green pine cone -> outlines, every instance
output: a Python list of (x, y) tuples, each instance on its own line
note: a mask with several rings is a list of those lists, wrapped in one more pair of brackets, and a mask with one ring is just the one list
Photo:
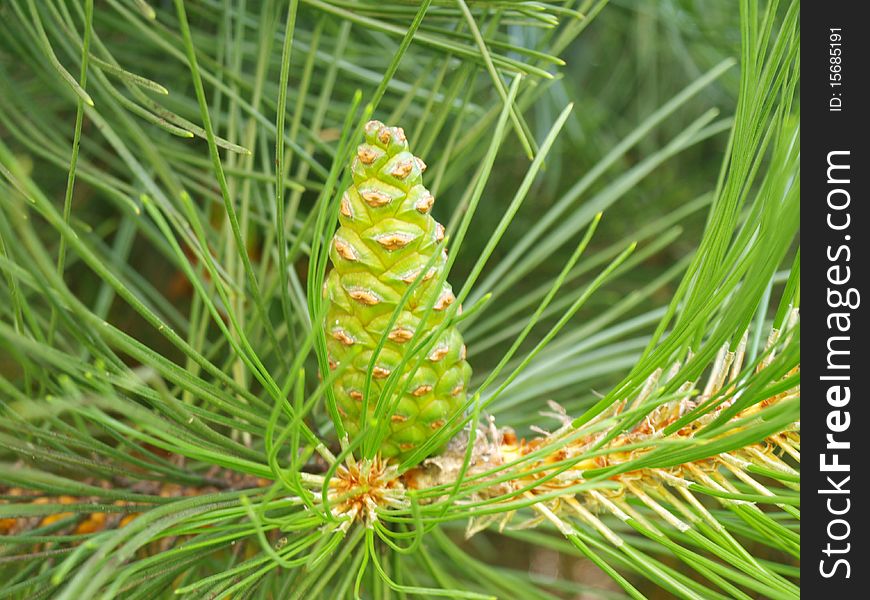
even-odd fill
[[(370, 416), (385, 383), (410, 349), (411, 339), (419, 330), (417, 344), (444, 321), (447, 306), (456, 300), (450, 285), (436, 286), (446, 262), (446, 254), (437, 248), (445, 229), (428, 214), (435, 199), (421, 183), (425, 164), (409, 152), (404, 130), (371, 120), (365, 127), (365, 143), (361, 144), (351, 163), (353, 182), (342, 196), (338, 229), (331, 244), (330, 255), (333, 266), (325, 284), (327, 307), (325, 326), (330, 368), (344, 367), (333, 388), (344, 423), (351, 437), (360, 432), (365, 381), (372, 355), (383, 335), (387, 338), (373, 369), (368, 404)], [(445, 424), (445, 419), (464, 404), (471, 371), (462, 337), (454, 326), (445, 330), (406, 386), (407, 379), (417, 359), (407, 361), (394, 394), (406, 389), (391, 417), (390, 433), (380, 448), (382, 456), (402, 458), (435, 434)], [(439, 255), (411, 296), (390, 331), (386, 331), (395, 310), (406, 291), (438, 251)], [(426, 320), (422, 320), (429, 305), (435, 306)]]

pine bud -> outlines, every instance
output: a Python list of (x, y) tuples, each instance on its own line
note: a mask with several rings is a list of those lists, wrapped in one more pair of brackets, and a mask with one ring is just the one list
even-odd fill
[[(462, 337), (455, 327), (446, 328), (415, 371), (416, 358), (401, 366), (403, 358), (411, 351), (412, 337), (421, 342), (444, 321), (449, 306), (456, 300), (449, 283), (438, 284), (447, 259), (439, 245), (444, 236), (444, 228), (429, 215), (435, 198), (422, 184), (424, 162), (410, 153), (403, 129), (372, 121), (365, 125), (365, 140), (350, 163), (353, 182), (341, 197), (340, 225), (329, 248), (333, 267), (325, 284), (327, 311), (325, 325), (330, 366), (342, 370), (333, 387), (345, 427), (351, 436), (360, 432), (366, 379), (372, 356), (382, 338), (386, 338), (372, 371), (367, 405), (370, 417), (386, 382), (396, 369), (403, 369), (394, 393), (404, 392), (400, 399), (388, 399), (396, 408), (390, 416), (390, 434), (380, 446), (381, 456), (402, 458), (437, 433), (448, 418), (464, 404), (471, 371)], [(390, 321), (408, 288), (422, 273), (422, 278), (391, 327)]]

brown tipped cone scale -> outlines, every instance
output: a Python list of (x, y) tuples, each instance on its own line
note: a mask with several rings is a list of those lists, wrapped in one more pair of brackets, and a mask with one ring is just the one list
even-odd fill
[[(449, 283), (440, 284), (447, 257), (440, 245), (445, 229), (429, 214), (435, 198), (421, 183), (425, 164), (411, 153), (403, 130), (371, 120), (365, 127), (365, 140), (351, 161), (352, 183), (342, 196), (339, 216), (340, 224), (329, 249), (332, 267), (325, 284), (327, 307), (325, 326), (330, 368), (340, 370), (333, 387), (340, 414), (351, 438), (360, 432), (364, 404), (370, 418), (387, 381), (400, 368), (398, 384), (391, 390), (401, 398), (386, 398), (395, 409), (389, 416), (390, 433), (379, 447), (382, 457), (401, 459), (436, 434), (450, 416), (464, 404), (471, 371), (461, 335), (453, 325), (445, 329), (416, 369), (417, 359), (402, 362), (411, 351), (411, 345), (423, 341), (442, 324), (455, 298)], [(368, 398), (364, 398), (371, 359), (383, 338), (384, 343), (372, 368)], [(394, 313), (415, 280), (416, 286), (392, 324)]]

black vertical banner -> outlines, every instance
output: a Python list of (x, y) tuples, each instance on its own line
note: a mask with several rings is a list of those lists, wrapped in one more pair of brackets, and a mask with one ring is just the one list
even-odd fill
[(865, 3), (842, 0), (834, 2), (810, 2), (803, 5), (801, 77), (802, 143), (802, 229), (802, 432), (803, 450), (801, 579), (805, 598), (870, 598), (870, 535), (860, 515), (870, 509), (870, 423), (867, 407), (870, 397), (870, 357), (867, 328), (870, 291), (868, 284), (870, 221), (867, 210), (869, 173), (867, 113), (870, 107), (866, 78), (870, 64), (870, 26), (864, 16)]

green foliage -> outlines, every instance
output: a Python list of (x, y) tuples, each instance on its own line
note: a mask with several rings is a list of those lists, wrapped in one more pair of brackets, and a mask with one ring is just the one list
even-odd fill
[[(0, 512), (0, 598), (208, 598), (575, 597), (792, 598), (798, 595), (799, 521), (799, 297), (799, 4), (740, 2), (740, 12), (676, 1), (605, 6), (606, 2), (251, 0), (104, 1), (11, 0), (0, 4)], [(432, 290), (452, 281), (456, 300), (400, 360), (422, 363), (443, 332), (464, 338), (475, 374), (438, 431), (386, 465), (371, 466), (397, 412), (395, 391), (376, 396), (369, 428), (342, 419), (335, 384), (347, 372), (328, 368), (336, 340), (322, 324), (338, 310), (321, 297), (344, 192), (355, 181), (346, 168), (370, 118), (402, 126), (422, 159), (448, 251), (417, 256), (418, 265), (437, 269)], [(483, 469), (476, 451), (491, 433), (476, 426), (489, 417), (530, 437), (541, 426), (547, 399), (559, 402), (565, 436)], [(412, 483), (424, 458), (445, 447), (456, 462), (426, 485)], [(361, 487), (401, 481), (369, 513), (353, 504)], [(686, 407), (651, 437), (622, 438), (675, 405)], [(371, 360), (352, 373), (380, 391)], [(366, 348), (392, 349), (374, 335)], [(461, 538), (494, 523), (508, 527)], [(360, 485), (342, 488), (352, 473)]]

